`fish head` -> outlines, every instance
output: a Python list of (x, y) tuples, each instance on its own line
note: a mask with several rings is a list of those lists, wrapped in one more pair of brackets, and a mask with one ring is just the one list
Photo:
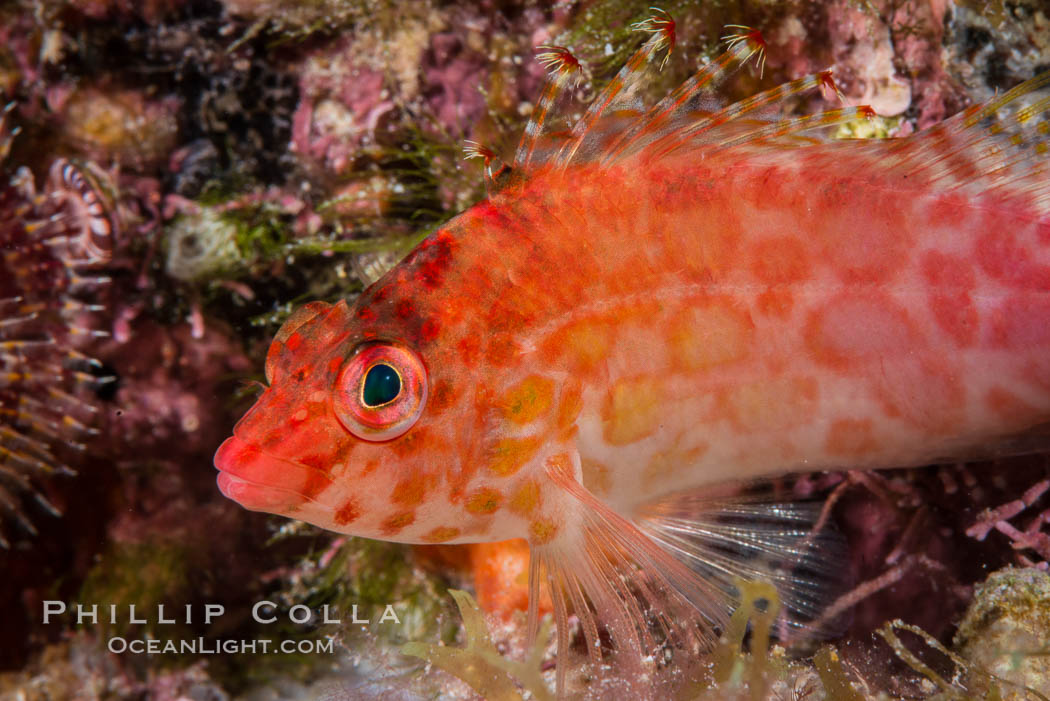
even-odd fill
[(287, 515), (336, 531), (379, 537), (412, 518), (424, 495), (420, 487), (397, 502), (390, 499), (391, 488), (399, 482), (387, 467), (396, 466), (403, 474), (418, 475), (413, 456), (405, 455), (404, 443), (396, 441), (418, 425), (429, 395), (427, 367), (419, 352), (401, 340), (362, 334), (347, 303), (312, 302), (296, 310), (277, 334), (265, 359), (268, 387), (215, 454), (219, 488), (225, 495), (249, 509)]
[(276, 335), (265, 362), (268, 387), (215, 454), (220, 491), (246, 508), (289, 516), (337, 532), (398, 542), (474, 542), (520, 537), (544, 504), (541, 472), (550, 454), (569, 451), (556, 437), (570, 441), (574, 396), (568, 389), (558, 394), (556, 379), (534, 376), (523, 350), (507, 354), (516, 326), (494, 331), (496, 324), (507, 325), (506, 312), (494, 321), (481, 295), (460, 288), (478, 278), (456, 268), (456, 239), (441, 230), (350, 304), (313, 302), (297, 310)]

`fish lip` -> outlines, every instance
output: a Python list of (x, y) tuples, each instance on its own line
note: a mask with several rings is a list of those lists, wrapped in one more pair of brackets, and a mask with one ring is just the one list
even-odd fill
[[(249, 481), (243, 476), (237, 474), (237, 466), (244, 463), (236, 458), (254, 446), (234, 435), (227, 438), (218, 448), (213, 459), (214, 466), (221, 473), (225, 473), (244, 481)], [(261, 451), (257, 451), (261, 457)]]
[(214, 465), (219, 473), (216, 480), (219, 490), (227, 497), (251, 510), (284, 513), (293, 511), (307, 503), (317, 503), (315, 499), (295, 490), (271, 485), (251, 478), (261, 465), (271, 466), (276, 464), (285, 469), (305, 475), (312, 472), (305, 466), (264, 452), (255, 445), (236, 436), (230, 436), (220, 446), (214, 456)]
[(258, 484), (236, 476), (220, 469), (216, 479), (217, 487), (223, 495), (249, 510), (270, 512), (285, 510), (291, 510), (296, 503), (301, 501), (301, 497), (289, 491)]

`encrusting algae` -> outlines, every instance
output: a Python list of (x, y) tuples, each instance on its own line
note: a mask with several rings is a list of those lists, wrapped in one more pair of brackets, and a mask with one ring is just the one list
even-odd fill
[[(531, 545), (529, 639), (539, 631), (538, 599), (545, 588), (553, 604), (558, 654), (555, 693), (668, 697), (703, 681), (687, 663), (750, 618), (757, 650), (774, 625), (784, 634), (808, 628), (835, 592), (834, 539), (817, 532), (819, 509), (714, 488), (723, 483), (798, 471), (924, 464), (1001, 443), (1050, 419), (1048, 270), (1047, 72), (910, 138), (869, 141), (833, 140), (822, 135), (830, 128), (874, 115), (868, 106), (849, 106), (799, 118), (782, 116), (787, 102), (806, 91), (837, 91), (829, 71), (814, 73), (729, 105), (714, 92), (736, 67), (766, 50), (761, 33), (737, 26), (726, 51), (656, 105), (641, 104), (636, 94), (647, 69), (658, 66), (675, 42), (675, 21), (660, 11), (638, 26), (650, 37), (567, 133), (547, 130), (560, 95), (580, 76), (580, 64), (566, 48), (544, 47), (551, 75), (508, 170), (478, 146), (493, 176), (491, 196), (438, 229), (352, 304), (312, 302), (298, 309), (279, 331), (266, 359), (267, 389), (215, 455), (220, 490), (248, 508), (286, 514), (338, 532), (409, 543), (465, 543), (525, 537)], [(740, 580), (771, 579), (777, 588), (766, 612), (729, 614), (748, 595)], [(467, 647), (484, 661), (471, 678), (509, 694), (484, 640)], [(576, 616), (589, 666), (570, 676), (570, 612)], [(837, 679), (833, 653), (818, 655), (817, 668)]]

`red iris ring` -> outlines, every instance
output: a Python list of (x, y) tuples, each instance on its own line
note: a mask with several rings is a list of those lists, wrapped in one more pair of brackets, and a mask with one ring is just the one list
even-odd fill
[[(390, 440), (403, 434), (414, 424), (421, 414), (427, 398), (427, 375), (422, 361), (414, 351), (398, 344), (387, 342), (373, 342), (361, 345), (346, 362), (338, 374), (332, 396), (333, 408), (337, 417), (346, 429), (360, 439), (375, 442)], [(401, 390), (393, 400), (377, 406), (367, 406), (363, 399), (365, 377), (370, 369), (379, 364), (389, 365), (401, 379)]]

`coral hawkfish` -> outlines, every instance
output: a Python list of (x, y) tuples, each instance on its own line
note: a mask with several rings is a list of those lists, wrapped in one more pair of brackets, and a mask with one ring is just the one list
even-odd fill
[[(730, 105), (716, 98), (716, 86), (764, 47), (760, 33), (741, 27), (723, 54), (654, 106), (639, 104), (636, 88), (674, 42), (674, 21), (659, 14), (643, 24), (651, 36), (567, 133), (545, 133), (547, 118), (580, 66), (566, 49), (545, 50), (552, 74), (511, 165), (497, 176), (489, 197), (444, 225), (352, 303), (310, 303), (296, 311), (277, 334), (265, 362), (269, 387), (215, 455), (220, 490), (247, 508), (288, 515), (337, 532), (410, 543), (464, 543), (524, 537), (530, 545), (530, 630), (536, 630), (536, 602), (542, 585), (551, 591), (561, 657), (569, 648), (567, 616), (575, 612), (592, 662), (616, 661), (617, 669), (639, 671), (655, 645), (690, 651), (709, 643), (726, 622), (733, 577), (767, 573), (802, 618), (820, 601), (819, 571), (807, 580), (792, 569), (808, 556), (810, 514), (799, 506), (716, 499), (699, 490), (714, 484), (797, 471), (915, 465), (993, 444), (1050, 420), (1050, 186), (1047, 145), (1048, 73), (918, 134), (886, 140), (834, 140), (827, 128), (873, 114), (868, 107), (845, 107), (809, 116), (784, 116), (787, 101), (805, 90), (835, 89), (829, 72), (810, 75)], [(622, 684), (639, 688), (651, 682), (626, 670)], [(566, 691), (565, 664), (559, 664), (558, 687)]]

